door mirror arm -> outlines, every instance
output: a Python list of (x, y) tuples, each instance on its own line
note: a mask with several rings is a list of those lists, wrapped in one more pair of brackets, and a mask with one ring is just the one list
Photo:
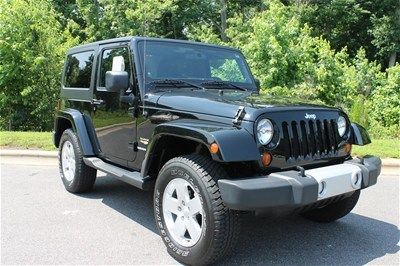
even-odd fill
[(139, 98), (137, 97), (132, 93), (128, 94), (130, 95), (121, 95), (120, 97), (120, 101), (129, 105), (128, 111), (129, 115), (134, 117), (138, 117), (138, 112)]
[(137, 101), (137, 97), (132, 93), (131, 93), (127, 95), (121, 95), (120, 97), (120, 101), (123, 103), (129, 104), (130, 106), (134, 106)]

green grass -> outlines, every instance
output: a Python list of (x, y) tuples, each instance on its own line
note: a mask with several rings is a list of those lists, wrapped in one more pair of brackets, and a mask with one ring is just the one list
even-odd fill
[[(52, 143), (52, 137), (51, 132), (18, 132), (0, 131), (0, 147), (4, 149), (33, 149), (52, 150), (56, 150)], [(370, 154), (379, 156), (382, 158), (400, 158), (400, 139), (377, 139), (373, 140), (371, 144), (364, 146), (358, 146), (354, 145), (352, 154), (356, 155), (361, 156)]]
[(38, 149), (51, 151), (52, 150), (56, 150), (52, 142), (52, 132), (20, 132), (0, 131), (0, 147), (3, 149)]
[(355, 155), (361, 156), (366, 155), (376, 155), (382, 158), (400, 158), (400, 139), (373, 139), (371, 144), (370, 144), (363, 146), (359, 146), (353, 145), (352, 154)]

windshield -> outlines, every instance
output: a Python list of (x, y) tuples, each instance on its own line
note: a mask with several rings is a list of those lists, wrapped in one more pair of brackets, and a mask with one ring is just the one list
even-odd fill
[(185, 43), (158, 41), (143, 41), (138, 44), (140, 57), (143, 71), (145, 74), (145, 80), (146, 84), (159, 80), (171, 79), (172, 80), (184, 80), (199, 84), (208, 81), (220, 81), (235, 84), (253, 90), (255, 86), (243, 56), (240, 52), (233, 50), (203, 45)]

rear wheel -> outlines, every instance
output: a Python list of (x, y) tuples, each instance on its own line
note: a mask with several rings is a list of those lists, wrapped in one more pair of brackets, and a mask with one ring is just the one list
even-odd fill
[(64, 131), (60, 141), (59, 152), (59, 167), (61, 178), (65, 187), (67, 191), (74, 193), (78, 193), (85, 192), (89, 190), (93, 187), (96, 177), (96, 170), (86, 165), (83, 160), (83, 156), (77, 136), (70, 128)]
[(337, 202), (315, 209), (300, 214), (307, 219), (317, 222), (326, 223), (332, 222), (345, 216), (355, 207), (358, 201), (360, 194), (360, 190), (357, 190), (349, 197), (343, 199)]
[(222, 201), (216, 180), (225, 177), (225, 172), (218, 164), (206, 157), (198, 155), (173, 158), (165, 164), (160, 172), (156, 183), (154, 195), (154, 207), (156, 222), (162, 238), (170, 255), (182, 263), (191, 265), (210, 264), (227, 255), (233, 248), (239, 234), (239, 220), (238, 213), (227, 208)]

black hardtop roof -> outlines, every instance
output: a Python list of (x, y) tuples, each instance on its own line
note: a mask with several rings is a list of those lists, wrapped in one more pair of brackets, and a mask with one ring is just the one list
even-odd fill
[(181, 43), (192, 44), (201, 45), (220, 48), (235, 50), (239, 51), (239, 49), (234, 48), (227, 46), (217, 45), (199, 42), (194, 41), (180, 40), (175, 39), (159, 38), (148, 37), (134, 36), (127, 36), (125, 37), (115, 38), (89, 43), (73, 47), (69, 49), (67, 53), (69, 54), (87, 50), (89, 50), (94, 46), (107, 44), (123, 42), (132, 42), (130, 41), (136, 42), (145, 40), (150, 41), (159, 41), (170, 42)]

